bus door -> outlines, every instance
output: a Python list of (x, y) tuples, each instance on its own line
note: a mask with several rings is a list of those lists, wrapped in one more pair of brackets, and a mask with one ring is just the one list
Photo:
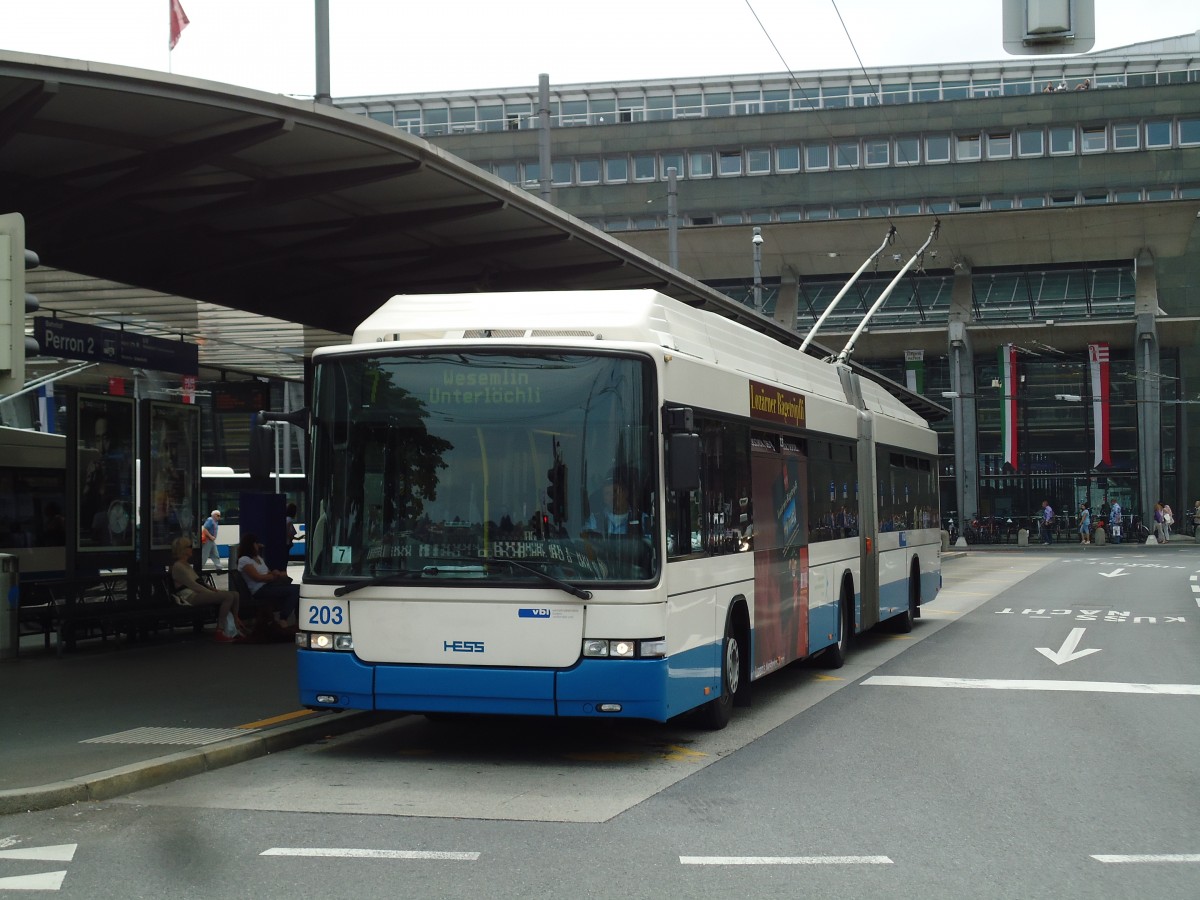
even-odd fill
[(807, 511), (802, 508), (807, 498), (807, 461), (799, 441), (779, 436), (756, 433), (752, 437), (751, 466), (755, 514), (754, 537), (754, 640), (753, 655), (754, 677), (760, 676), (808, 653), (808, 549), (806, 545)]

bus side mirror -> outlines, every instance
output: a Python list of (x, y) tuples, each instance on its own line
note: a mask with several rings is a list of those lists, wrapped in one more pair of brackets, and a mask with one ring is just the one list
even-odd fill
[(701, 442), (700, 435), (693, 433), (674, 433), (668, 437), (667, 466), (667, 486), (670, 491), (694, 491), (700, 488), (700, 454)]

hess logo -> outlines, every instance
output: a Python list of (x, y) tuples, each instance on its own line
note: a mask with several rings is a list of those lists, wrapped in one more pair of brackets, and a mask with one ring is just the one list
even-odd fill
[(444, 652), (468, 653), (481, 653), (485, 652), (483, 641), (467, 641), (457, 640), (455, 641), (445, 641), (443, 645)]

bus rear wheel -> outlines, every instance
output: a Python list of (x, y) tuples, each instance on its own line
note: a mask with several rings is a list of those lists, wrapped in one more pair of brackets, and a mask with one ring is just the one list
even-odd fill
[(912, 633), (915, 621), (919, 611), (920, 595), (920, 587), (919, 572), (914, 564), (909, 581), (907, 609), (901, 614), (893, 618), (890, 622), (892, 632), (902, 634)]
[(727, 618), (721, 653), (721, 694), (699, 708), (700, 721), (703, 727), (709, 730), (720, 730), (727, 726), (731, 718), (735, 697), (741, 686), (742, 671), (741, 656), (742, 651), (741, 642), (733, 627), (732, 618)]
[(848, 599), (848, 589), (843, 589), (838, 601), (837, 610), (838, 637), (835, 643), (825, 650), (819, 658), (821, 666), (828, 669), (837, 669), (843, 667), (848, 655), (850, 636), (853, 631), (851, 613), (852, 605)]

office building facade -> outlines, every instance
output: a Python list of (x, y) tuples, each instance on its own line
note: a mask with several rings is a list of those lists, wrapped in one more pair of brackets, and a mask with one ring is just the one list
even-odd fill
[(1111, 498), (1142, 514), (1159, 498), (1189, 509), (1200, 490), (1200, 356), (1196, 329), (1200, 308), (1200, 40), (1199, 33), (1064, 59), (1020, 57), (1005, 61), (487, 90), (340, 99), (338, 106), (414, 134), (544, 199), (805, 334), (864, 261), (872, 261), (824, 324), (816, 341), (837, 351), (884, 290), (890, 293), (854, 347), (854, 357), (951, 409), (941, 424), (943, 514), (1024, 524), (1046, 498), (1063, 513)]

